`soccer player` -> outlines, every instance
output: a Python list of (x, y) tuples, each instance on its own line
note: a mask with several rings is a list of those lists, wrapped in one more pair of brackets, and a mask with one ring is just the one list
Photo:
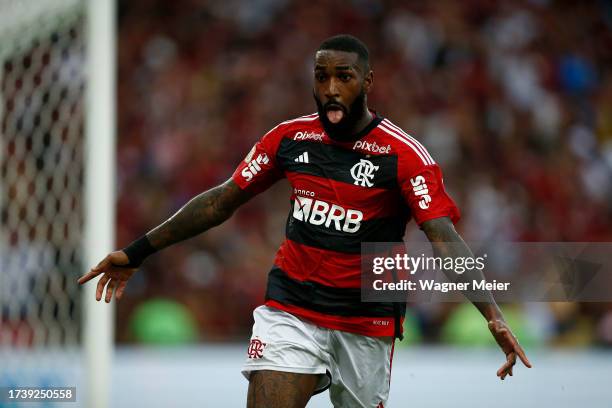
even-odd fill
[[(170, 245), (197, 235), (227, 220), (237, 208), (285, 176), (292, 186), (291, 206), (286, 227), (286, 238), (279, 249), (269, 275), (265, 303), (254, 310), (254, 324), (243, 373), (249, 382), (247, 407), (286, 408), (304, 407), (312, 395), (329, 388), (333, 407), (383, 407), (388, 397), (394, 340), (401, 336), (405, 303), (361, 303), (360, 298), (360, 242), (397, 242), (402, 240), (407, 222), (412, 218), (424, 232), (440, 256), (473, 256), (454, 228), (460, 213), (444, 188), (440, 169), (423, 145), (390, 121), (367, 107), (367, 95), (374, 85), (367, 47), (359, 40), (349, 35), (338, 35), (325, 40), (316, 51), (314, 63), (314, 97), (318, 112), (277, 124), (257, 142), (228, 181), (195, 197), (170, 218), (125, 248), (111, 253), (78, 281), (82, 284), (101, 274), (95, 297), (100, 300), (106, 287), (105, 302), (122, 296), (128, 281), (146, 257)], [(496, 374), (502, 379), (511, 374), (518, 356), (527, 367), (531, 365), (490, 295), (486, 300), (472, 301), (488, 322), (489, 329), (506, 356), (506, 361)]]

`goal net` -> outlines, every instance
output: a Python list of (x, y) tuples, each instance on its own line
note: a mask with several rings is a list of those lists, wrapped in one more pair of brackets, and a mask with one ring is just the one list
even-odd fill
[[(82, 352), (84, 300), (76, 281), (85, 269), (89, 260), (85, 259), (86, 146), (87, 34), (87, 3), (83, 0), (0, 0), (0, 130), (0, 387), (77, 387), (77, 406), (87, 406), (78, 393), (85, 385)], [(0, 396), (0, 407), (4, 406)], [(43, 406), (57, 406), (52, 403)]]

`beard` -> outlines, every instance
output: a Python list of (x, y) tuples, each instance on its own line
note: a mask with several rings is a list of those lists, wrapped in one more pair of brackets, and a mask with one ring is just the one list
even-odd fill
[[(354, 134), (358, 131), (355, 128), (356, 123), (362, 119), (364, 115), (364, 110), (366, 94), (363, 88), (359, 94), (348, 108), (345, 106), (333, 101), (328, 101), (324, 106), (313, 91), (313, 96), (315, 100), (319, 117), (325, 131), (331, 139), (342, 142), (345, 141), (352, 141)], [(335, 124), (330, 121), (327, 117), (327, 108), (329, 105), (340, 106), (345, 115), (340, 122)]]

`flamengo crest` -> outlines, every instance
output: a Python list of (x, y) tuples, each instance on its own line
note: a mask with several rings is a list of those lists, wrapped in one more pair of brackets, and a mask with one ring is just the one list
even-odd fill
[(371, 180), (372, 180), (374, 176), (374, 172), (378, 170), (380, 166), (375, 166), (371, 161), (364, 159), (360, 159), (360, 161), (353, 166), (350, 171), (352, 176), (355, 180), (354, 184), (359, 185), (363, 187), (371, 187), (374, 185)]
[(257, 338), (253, 338), (250, 342), (247, 352), (249, 358), (252, 359), (257, 359), (262, 358), (264, 349), (266, 345), (266, 343), (264, 343), (260, 340)]

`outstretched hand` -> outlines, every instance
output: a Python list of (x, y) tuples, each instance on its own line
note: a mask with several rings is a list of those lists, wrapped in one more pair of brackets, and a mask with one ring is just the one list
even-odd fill
[(488, 322), (488, 327), (496, 341), (506, 356), (506, 361), (497, 372), (497, 376), (503, 381), (507, 375), (513, 376), (513, 366), (516, 364), (517, 355), (526, 367), (531, 368), (532, 366), (527, 358), (525, 353), (518, 341), (506, 323), (502, 320), (492, 320)]
[(116, 300), (121, 299), (128, 281), (133, 274), (137, 271), (137, 268), (131, 268), (123, 265), (129, 265), (129, 260), (126, 254), (122, 251), (116, 251), (107, 255), (96, 267), (92, 268), (89, 272), (78, 279), (78, 283), (82, 285), (97, 276), (103, 274), (97, 285), (96, 294), (96, 300), (100, 302), (106, 285), (105, 303), (110, 303), (114, 291)]

